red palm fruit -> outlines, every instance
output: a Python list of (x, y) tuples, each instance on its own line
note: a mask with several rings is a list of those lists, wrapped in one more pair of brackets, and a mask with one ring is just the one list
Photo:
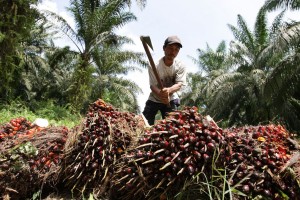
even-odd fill
[(184, 143), (184, 139), (182, 138), (180, 138), (177, 140), (178, 144), (183, 144)]
[(174, 134), (179, 134), (179, 130), (176, 126), (174, 129), (173, 127)]
[(164, 140), (165, 141), (160, 141), (160, 147), (163, 148), (168, 147), (169, 143), (168, 141)]
[(159, 161), (164, 161), (164, 157), (162, 156), (157, 156), (156, 159), (156, 161), (161, 162)]
[(194, 143), (196, 142), (196, 138), (194, 136), (190, 136), (189, 138), (189, 142)]
[(206, 153), (207, 149), (205, 145), (204, 148), (203, 146), (200, 150), (201, 155), (202, 154)]
[(210, 158), (210, 156), (208, 154), (204, 153), (203, 156), (203, 158), (205, 162), (209, 160)]
[(141, 150), (137, 150), (139, 151), (136, 153), (137, 158), (139, 158), (143, 157), (143, 152)]
[(256, 139), (262, 135), (258, 132), (255, 132), (252, 134), (252, 138), (255, 139)]
[(171, 161), (173, 159), (169, 156), (167, 157), (163, 160), (167, 163)]
[(188, 169), (189, 175), (193, 175), (195, 170), (193, 166), (192, 165), (188, 165)]
[(261, 158), (262, 163), (264, 164), (268, 164), (269, 160), (268, 157), (264, 156)]
[(193, 151), (193, 153), (197, 159), (201, 159), (201, 153), (200, 153), (197, 151)]
[(210, 142), (210, 143), (207, 144), (207, 147), (208, 151), (213, 152), (214, 152), (215, 148), (215, 145), (214, 144)]
[(178, 164), (174, 162), (172, 162), (172, 170), (177, 172), (179, 168)]
[(249, 185), (245, 184), (247, 185), (243, 185), (242, 191), (247, 194), (250, 192), (250, 188)]
[(257, 168), (258, 168), (262, 167), (262, 163), (258, 160), (256, 161), (254, 162), (256, 163), (254, 163)]
[(242, 179), (244, 175), (245, 174), (241, 171), (238, 171), (236, 174), (236, 176), (240, 179)]
[(272, 195), (271, 191), (267, 189), (266, 188), (263, 192), (265, 196), (266, 195), (267, 197), (271, 197)]

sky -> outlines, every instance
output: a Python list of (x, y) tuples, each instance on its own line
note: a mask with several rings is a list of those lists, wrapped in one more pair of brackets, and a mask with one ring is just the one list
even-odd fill
[[(124, 35), (130, 38), (134, 41), (135, 45), (126, 46), (128, 49), (140, 52), (144, 52), (142, 44), (140, 40), (140, 36), (150, 36), (154, 51), (151, 52), (155, 62), (164, 55), (162, 47), (165, 39), (171, 35), (176, 35), (181, 39), (183, 47), (178, 54), (177, 58), (185, 63), (189, 72), (198, 72), (198, 67), (193, 62), (190, 57), (197, 58), (197, 49), (205, 50), (208, 44), (214, 50), (223, 39), (228, 46), (233, 36), (227, 24), (237, 26), (237, 15), (240, 14), (244, 19), (251, 31), (252, 30), (256, 19), (257, 13), (264, 3), (264, 0), (171, 0), (148, 0), (145, 9), (138, 8), (134, 0), (132, 0), (133, 4), (130, 11), (137, 17), (137, 21), (130, 22), (116, 32), (120, 35)], [(144, 93), (138, 95), (138, 100), (141, 111), (142, 111), (150, 92), (147, 69), (141, 72), (136, 72), (128, 74), (126, 78), (130, 79), (137, 83)], [(47, 9), (57, 13), (68, 21), (70, 25), (74, 27), (74, 22), (66, 8), (69, 4), (69, 0), (43, 0), (40, 9)], [(290, 13), (286, 15), (286, 20), (293, 19), (300, 20), (299, 12)], [(57, 40), (58, 44), (63, 46), (68, 45), (72, 47), (72, 44), (66, 39)], [(268, 22), (272, 22), (273, 18), (279, 13), (275, 12), (268, 15)]]

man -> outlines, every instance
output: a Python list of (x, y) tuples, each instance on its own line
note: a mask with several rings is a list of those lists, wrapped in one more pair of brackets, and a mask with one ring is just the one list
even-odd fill
[(169, 36), (165, 41), (163, 47), (164, 55), (159, 61), (157, 65), (156, 63), (156, 68), (164, 88), (160, 88), (157, 80), (151, 67), (149, 67), (149, 76), (150, 86), (151, 92), (147, 101), (144, 109), (143, 114), (148, 121), (149, 125), (153, 125), (155, 120), (155, 116), (159, 110), (161, 112), (162, 118), (165, 118), (167, 113), (172, 111), (176, 109), (179, 104), (179, 99), (178, 92), (186, 83), (186, 66), (180, 61), (176, 59), (182, 45), (180, 39), (176, 36)]

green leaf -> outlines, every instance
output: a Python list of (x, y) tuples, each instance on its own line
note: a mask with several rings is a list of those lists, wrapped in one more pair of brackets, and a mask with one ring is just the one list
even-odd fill
[(25, 142), (27, 143), (23, 143), (13, 149), (13, 155), (11, 156), (19, 156), (15, 154), (19, 153), (23, 154), (29, 157), (38, 155), (38, 149), (34, 146), (33, 146), (31, 142)]
[(242, 196), (247, 197), (245, 196), (249, 196), (248, 195), (234, 188), (231, 189), (232, 193)]
[(93, 195), (94, 194), (90, 193), (89, 198), (88, 200), (94, 200)]
[(34, 193), (31, 200), (36, 200), (40, 199), (41, 195), (41, 190), (38, 190), (38, 191)]

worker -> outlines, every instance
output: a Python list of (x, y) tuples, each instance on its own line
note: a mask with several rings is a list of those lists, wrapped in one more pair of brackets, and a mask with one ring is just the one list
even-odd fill
[(181, 40), (176, 36), (169, 36), (165, 41), (163, 46), (164, 56), (160, 59), (156, 65), (156, 69), (162, 84), (164, 88), (160, 88), (160, 84), (157, 80), (153, 70), (150, 66), (148, 69), (150, 86), (151, 91), (147, 101), (144, 108), (143, 113), (150, 126), (154, 124), (156, 114), (160, 111), (163, 119), (166, 117), (167, 113), (176, 110), (180, 103), (179, 93), (182, 88), (186, 85), (186, 68), (185, 64), (176, 58), (182, 46)]

